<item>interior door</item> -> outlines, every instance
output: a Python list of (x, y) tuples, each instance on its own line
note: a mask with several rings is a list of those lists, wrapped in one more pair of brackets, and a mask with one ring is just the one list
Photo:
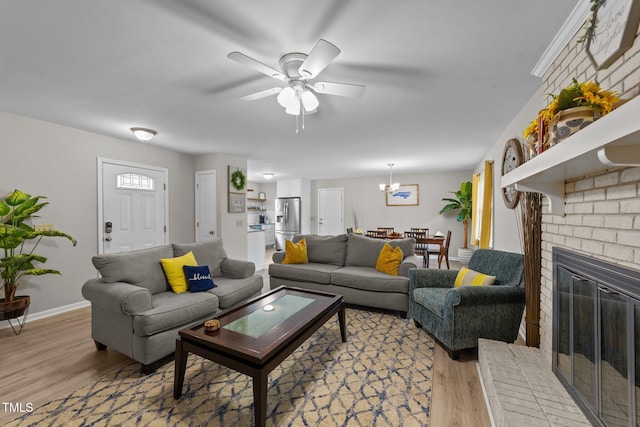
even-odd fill
[(166, 223), (167, 201), (166, 190), (167, 170), (163, 169), (104, 160), (98, 158), (98, 165), (100, 181), (99, 210), (99, 253), (113, 253), (140, 249), (164, 245), (168, 240)]
[(343, 188), (334, 188), (332, 189), (318, 189), (318, 235), (336, 235), (345, 233), (344, 223)]
[(195, 173), (196, 187), (196, 215), (195, 222), (196, 228), (195, 233), (196, 237), (196, 241), (203, 241), (210, 240), (217, 237), (216, 228), (216, 207), (217, 203), (216, 186), (216, 170), (209, 171), (200, 171)]

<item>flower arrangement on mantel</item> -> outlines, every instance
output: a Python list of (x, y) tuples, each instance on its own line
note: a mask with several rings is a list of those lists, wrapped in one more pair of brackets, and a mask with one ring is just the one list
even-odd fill
[[(530, 156), (535, 156), (556, 143), (589, 124), (598, 118), (610, 113), (616, 107), (620, 100), (616, 92), (602, 89), (597, 81), (579, 82), (574, 78), (571, 85), (561, 90), (558, 95), (549, 94), (554, 98), (546, 108), (540, 111), (537, 118), (532, 121), (522, 134), (529, 149)], [(586, 107), (576, 116), (572, 116), (566, 111), (578, 107)], [(559, 126), (559, 121), (564, 118), (567, 125)], [(587, 117), (583, 116), (586, 111)]]

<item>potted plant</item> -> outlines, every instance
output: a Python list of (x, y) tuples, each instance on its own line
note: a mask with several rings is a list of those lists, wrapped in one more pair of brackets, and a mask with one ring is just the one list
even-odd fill
[(469, 224), (472, 217), (472, 183), (468, 181), (462, 182), (459, 190), (455, 192), (451, 192), (456, 198), (443, 198), (442, 200), (448, 203), (439, 212), (440, 215), (453, 211), (457, 211), (457, 221), (462, 222), (464, 230), (464, 236), (463, 247), (459, 249), (459, 258), (463, 259), (468, 259), (470, 256), (470, 251), (468, 248), (468, 238)]
[(611, 112), (618, 104), (620, 100), (616, 92), (602, 89), (596, 81), (579, 82), (574, 78), (573, 83), (560, 91), (558, 95), (551, 94), (552, 100), (547, 107), (539, 112), (537, 118), (531, 122), (525, 130), (523, 136), (526, 141), (537, 140), (538, 147), (537, 152), (538, 154), (561, 141), (601, 117)]
[(44, 196), (32, 196), (19, 190), (15, 190), (10, 194), (0, 199), (0, 248), (2, 256), (0, 260), (0, 275), (4, 292), (4, 298), (0, 299), (0, 320), (8, 320), (17, 318), (23, 315), (30, 302), (30, 296), (16, 296), (16, 291), (20, 287), (23, 276), (37, 276), (49, 274), (61, 274), (56, 270), (37, 267), (34, 263), (45, 263), (47, 258), (34, 253), (43, 237), (66, 237), (74, 246), (78, 243), (73, 237), (61, 231), (49, 229), (34, 229), (28, 222), (33, 218), (37, 218), (36, 213), (49, 203), (40, 201)]

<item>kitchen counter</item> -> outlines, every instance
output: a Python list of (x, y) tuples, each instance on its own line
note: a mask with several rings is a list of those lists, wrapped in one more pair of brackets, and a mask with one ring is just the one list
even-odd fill
[(265, 261), (265, 232), (260, 229), (255, 229), (249, 228), (247, 235), (247, 252), (248, 260), (254, 263), (256, 268), (256, 271), (261, 269)]

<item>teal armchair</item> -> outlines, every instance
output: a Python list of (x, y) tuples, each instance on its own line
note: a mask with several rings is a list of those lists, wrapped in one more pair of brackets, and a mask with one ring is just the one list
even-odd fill
[(417, 327), (422, 327), (444, 346), (452, 359), (457, 359), (459, 350), (477, 347), (479, 337), (513, 343), (517, 338), (525, 304), (525, 296), (523, 278), (524, 265), (523, 255), (495, 250), (480, 249), (475, 251), (469, 262), (469, 269), (497, 277), (493, 286), (462, 286), (454, 289), (454, 284), (458, 271), (429, 269), (409, 269), (409, 316), (413, 318)]

